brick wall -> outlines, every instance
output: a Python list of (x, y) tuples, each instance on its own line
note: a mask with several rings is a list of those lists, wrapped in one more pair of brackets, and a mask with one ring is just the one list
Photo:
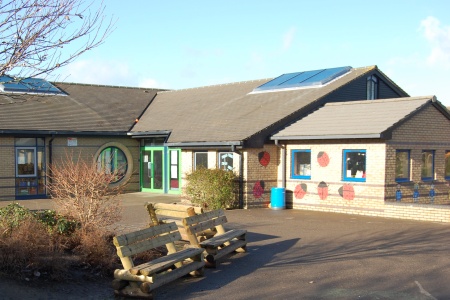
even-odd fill
[[(73, 147), (69, 147), (67, 138), (59, 137), (53, 140), (52, 145), (53, 154), (52, 155), (53, 162), (57, 162), (62, 159), (65, 159), (67, 154), (72, 153), (74, 158), (79, 158), (88, 160), (92, 160), (101, 147), (108, 143), (116, 143), (129, 151), (129, 154), (132, 158), (132, 169), (129, 183), (126, 187), (126, 191), (139, 191), (139, 142), (135, 140), (127, 138), (112, 138), (90, 137), (77, 137), (77, 146)], [(15, 156), (14, 137), (0, 137), (0, 200), (14, 200), (15, 196)], [(46, 137), (45, 142), (46, 164), (49, 164), (49, 143), (50, 139)]]

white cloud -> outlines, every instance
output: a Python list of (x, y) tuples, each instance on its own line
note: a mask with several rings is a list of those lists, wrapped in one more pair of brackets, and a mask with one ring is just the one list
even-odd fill
[(289, 50), (292, 45), (293, 41), (295, 37), (296, 31), (297, 31), (295, 27), (291, 27), (283, 36), (283, 41), (282, 48), (284, 51)]
[(447, 67), (450, 67), (450, 26), (442, 25), (440, 21), (436, 18), (432, 16), (428, 16), (428, 17), (421, 21), (420, 28), (424, 36), (429, 43), (431, 47), (431, 52), (427, 58), (427, 62), (431, 65), (439, 65)]

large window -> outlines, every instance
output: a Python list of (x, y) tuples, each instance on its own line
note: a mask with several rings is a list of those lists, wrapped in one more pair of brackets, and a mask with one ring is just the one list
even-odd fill
[(410, 150), (397, 150), (396, 153), (396, 160), (395, 175), (395, 179), (397, 182), (401, 182), (410, 181)]
[(344, 150), (343, 155), (343, 181), (355, 181), (366, 182), (366, 150)]
[(311, 179), (311, 150), (292, 150), (291, 160), (292, 164), (291, 171), (291, 178), (298, 179)]
[(233, 152), (220, 152), (218, 157), (219, 159), (219, 168), (232, 171), (233, 169)]
[(45, 178), (45, 144), (43, 138), (15, 138), (15, 152), (16, 162), (15, 166), (16, 180), (16, 197), (21, 198), (39, 197), (37, 196), (46, 194), (45, 185), (46, 185)]
[(423, 181), (427, 181), (434, 180), (434, 150), (423, 150), (422, 153), (422, 163), (421, 174), (421, 178)]
[(367, 78), (367, 99), (369, 100), (373, 100), (378, 98), (378, 80), (376, 76), (374, 75), (372, 75)]
[(194, 169), (203, 168), (208, 168), (208, 152), (195, 152), (194, 155)]
[(97, 167), (99, 171), (103, 171), (108, 174), (114, 174), (115, 178), (112, 183), (116, 183), (120, 181), (124, 177), (127, 172), (128, 165), (126, 156), (120, 148), (113, 146), (110, 147), (107, 147), (102, 150), (98, 156), (97, 161)]

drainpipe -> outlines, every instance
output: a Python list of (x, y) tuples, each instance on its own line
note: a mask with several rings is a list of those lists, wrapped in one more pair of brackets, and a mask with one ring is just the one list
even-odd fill
[(238, 198), (239, 202), (238, 205), (239, 209), (243, 209), (244, 208), (243, 197), (243, 187), (244, 189), (243, 182), (243, 153), (237, 150), (235, 145), (232, 145), (231, 147), (231, 151), (240, 155), (239, 174), (238, 182), (239, 188), (239, 192)]
[(281, 151), (281, 165), (282, 169), (281, 173), (281, 187), (285, 188), (286, 186), (286, 149), (285, 145), (281, 145), (279, 144), (279, 140), (275, 140), (275, 144)]

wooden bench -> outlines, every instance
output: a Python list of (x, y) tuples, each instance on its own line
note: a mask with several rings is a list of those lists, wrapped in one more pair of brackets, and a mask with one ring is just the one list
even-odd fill
[[(199, 207), (177, 203), (157, 203), (147, 202), (145, 205), (149, 214), (150, 220), (149, 226), (154, 226), (160, 224), (171, 222), (175, 222), (178, 226), (183, 241), (189, 241), (185, 228), (182, 222), (182, 219), (189, 216), (193, 216), (203, 213), (203, 209)], [(216, 232), (207, 232), (203, 233), (208, 237), (212, 237)]]
[[(223, 210), (215, 210), (194, 216), (187, 217), (183, 219), (183, 225), (185, 226), (187, 235), (192, 246), (199, 247), (205, 249), (206, 267), (215, 267), (218, 259), (234, 251), (241, 252), (245, 252), (247, 243), (246, 236), (247, 230), (237, 229), (226, 231), (222, 225), (228, 222)], [(198, 236), (199, 234), (211, 228), (215, 228), (217, 230), (217, 234), (212, 237), (202, 241)]]
[[(117, 269), (114, 273), (113, 287), (117, 296), (151, 298), (151, 293), (154, 289), (183, 276), (189, 274), (196, 276), (202, 276), (205, 263), (203, 256), (203, 250), (194, 247), (186, 248), (177, 252), (175, 246), (174, 242), (180, 240), (181, 237), (176, 224), (174, 222), (166, 224), (158, 225), (134, 232), (114, 237), (113, 242), (117, 249), (117, 253), (123, 265), (123, 269)], [(167, 246), (168, 253), (167, 255), (136, 266), (134, 265), (132, 256), (139, 253), (162, 246)]]

